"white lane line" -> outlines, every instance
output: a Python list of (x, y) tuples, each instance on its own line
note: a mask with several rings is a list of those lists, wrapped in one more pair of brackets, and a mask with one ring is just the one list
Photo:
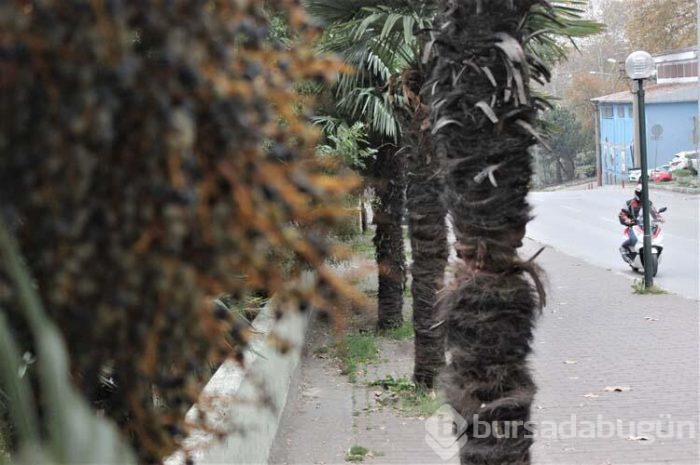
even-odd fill
[(573, 211), (577, 213), (582, 213), (582, 210), (581, 210), (577, 208), (565, 205), (562, 205), (561, 208), (567, 209)]

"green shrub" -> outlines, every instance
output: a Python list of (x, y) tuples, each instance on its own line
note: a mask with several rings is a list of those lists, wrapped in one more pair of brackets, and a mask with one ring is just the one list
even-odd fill
[(674, 171), (673, 172), (673, 176), (677, 178), (688, 177), (686, 176), (691, 176), (692, 174), (691, 170), (687, 169), (682, 169)]

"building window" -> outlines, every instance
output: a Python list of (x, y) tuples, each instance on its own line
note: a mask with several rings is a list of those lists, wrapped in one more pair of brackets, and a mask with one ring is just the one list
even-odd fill
[(691, 63), (684, 63), (683, 68), (684, 66), (683, 76), (686, 77), (692, 77), (692, 70)]
[(660, 79), (669, 79), (692, 78), (697, 76), (698, 66), (697, 61), (687, 61), (679, 63), (665, 63), (657, 66), (657, 77)]
[(607, 119), (611, 119), (614, 117), (613, 108), (611, 105), (606, 105), (601, 108), (603, 118)]
[(621, 105), (617, 106), (617, 117), (620, 118), (624, 118), (625, 116), (625, 107)]
[(627, 109), (627, 117), (631, 119), (633, 118), (633, 108), (632, 106), (628, 106)]

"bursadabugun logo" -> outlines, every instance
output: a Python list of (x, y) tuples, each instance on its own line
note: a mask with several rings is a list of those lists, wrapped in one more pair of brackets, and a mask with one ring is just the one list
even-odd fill
[(646, 420), (640, 421), (606, 420), (601, 413), (595, 416), (595, 421), (588, 419), (579, 419), (576, 414), (571, 414), (568, 420), (558, 422), (549, 420), (533, 421), (513, 421), (489, 422), (481, 420), (478, 415), (473, 415), (469, 422), (450, 406), (445, 403), (425, 423), (426, 432), (425, 441), (436, 453), (440, 458), (446, 461), (456, 456), (469, 439), (465, 433), (470, 423), (473, 438), (486, 438), (491, 436), (499, 440), (505, 440), (521, 438), (564, 439), (608, 439), (616, 436), (620, 438), (653, 444), (656, 440), (671, 439), (695, 439), (697, 424), (692, 421), (674, 421), (669, 414), (659, 415), (659, 419), (654, 421)]
[(436, 453), (440, 458), (446, 461), (457, 455), (466, 442), (468, 437), (463, 433), (467, 427), (467, 421), (453, 408), (447, 404), (443, 404), (437, 411), (426, 420), (425, 425), (426, 430), (425, 441)]

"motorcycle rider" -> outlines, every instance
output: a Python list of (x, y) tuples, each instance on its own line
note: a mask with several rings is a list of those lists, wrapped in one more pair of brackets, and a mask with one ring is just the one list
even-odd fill
[[(637, 184), (634, 193), (634, 197), (626, 202), (626, 206), (622, 208), (619, 214), (619, 220), (622, 225), (627, 226), (628, 238), (620, 245), (620, 252), (628, 256), (636, 243), (637, 239), (633, 226), (637, 224), (637, 219), (642, 215), (642, 184)], [(649, 200), (650, 212), (650, 217), (657, 221), (664, 222), (653, 205)]]

